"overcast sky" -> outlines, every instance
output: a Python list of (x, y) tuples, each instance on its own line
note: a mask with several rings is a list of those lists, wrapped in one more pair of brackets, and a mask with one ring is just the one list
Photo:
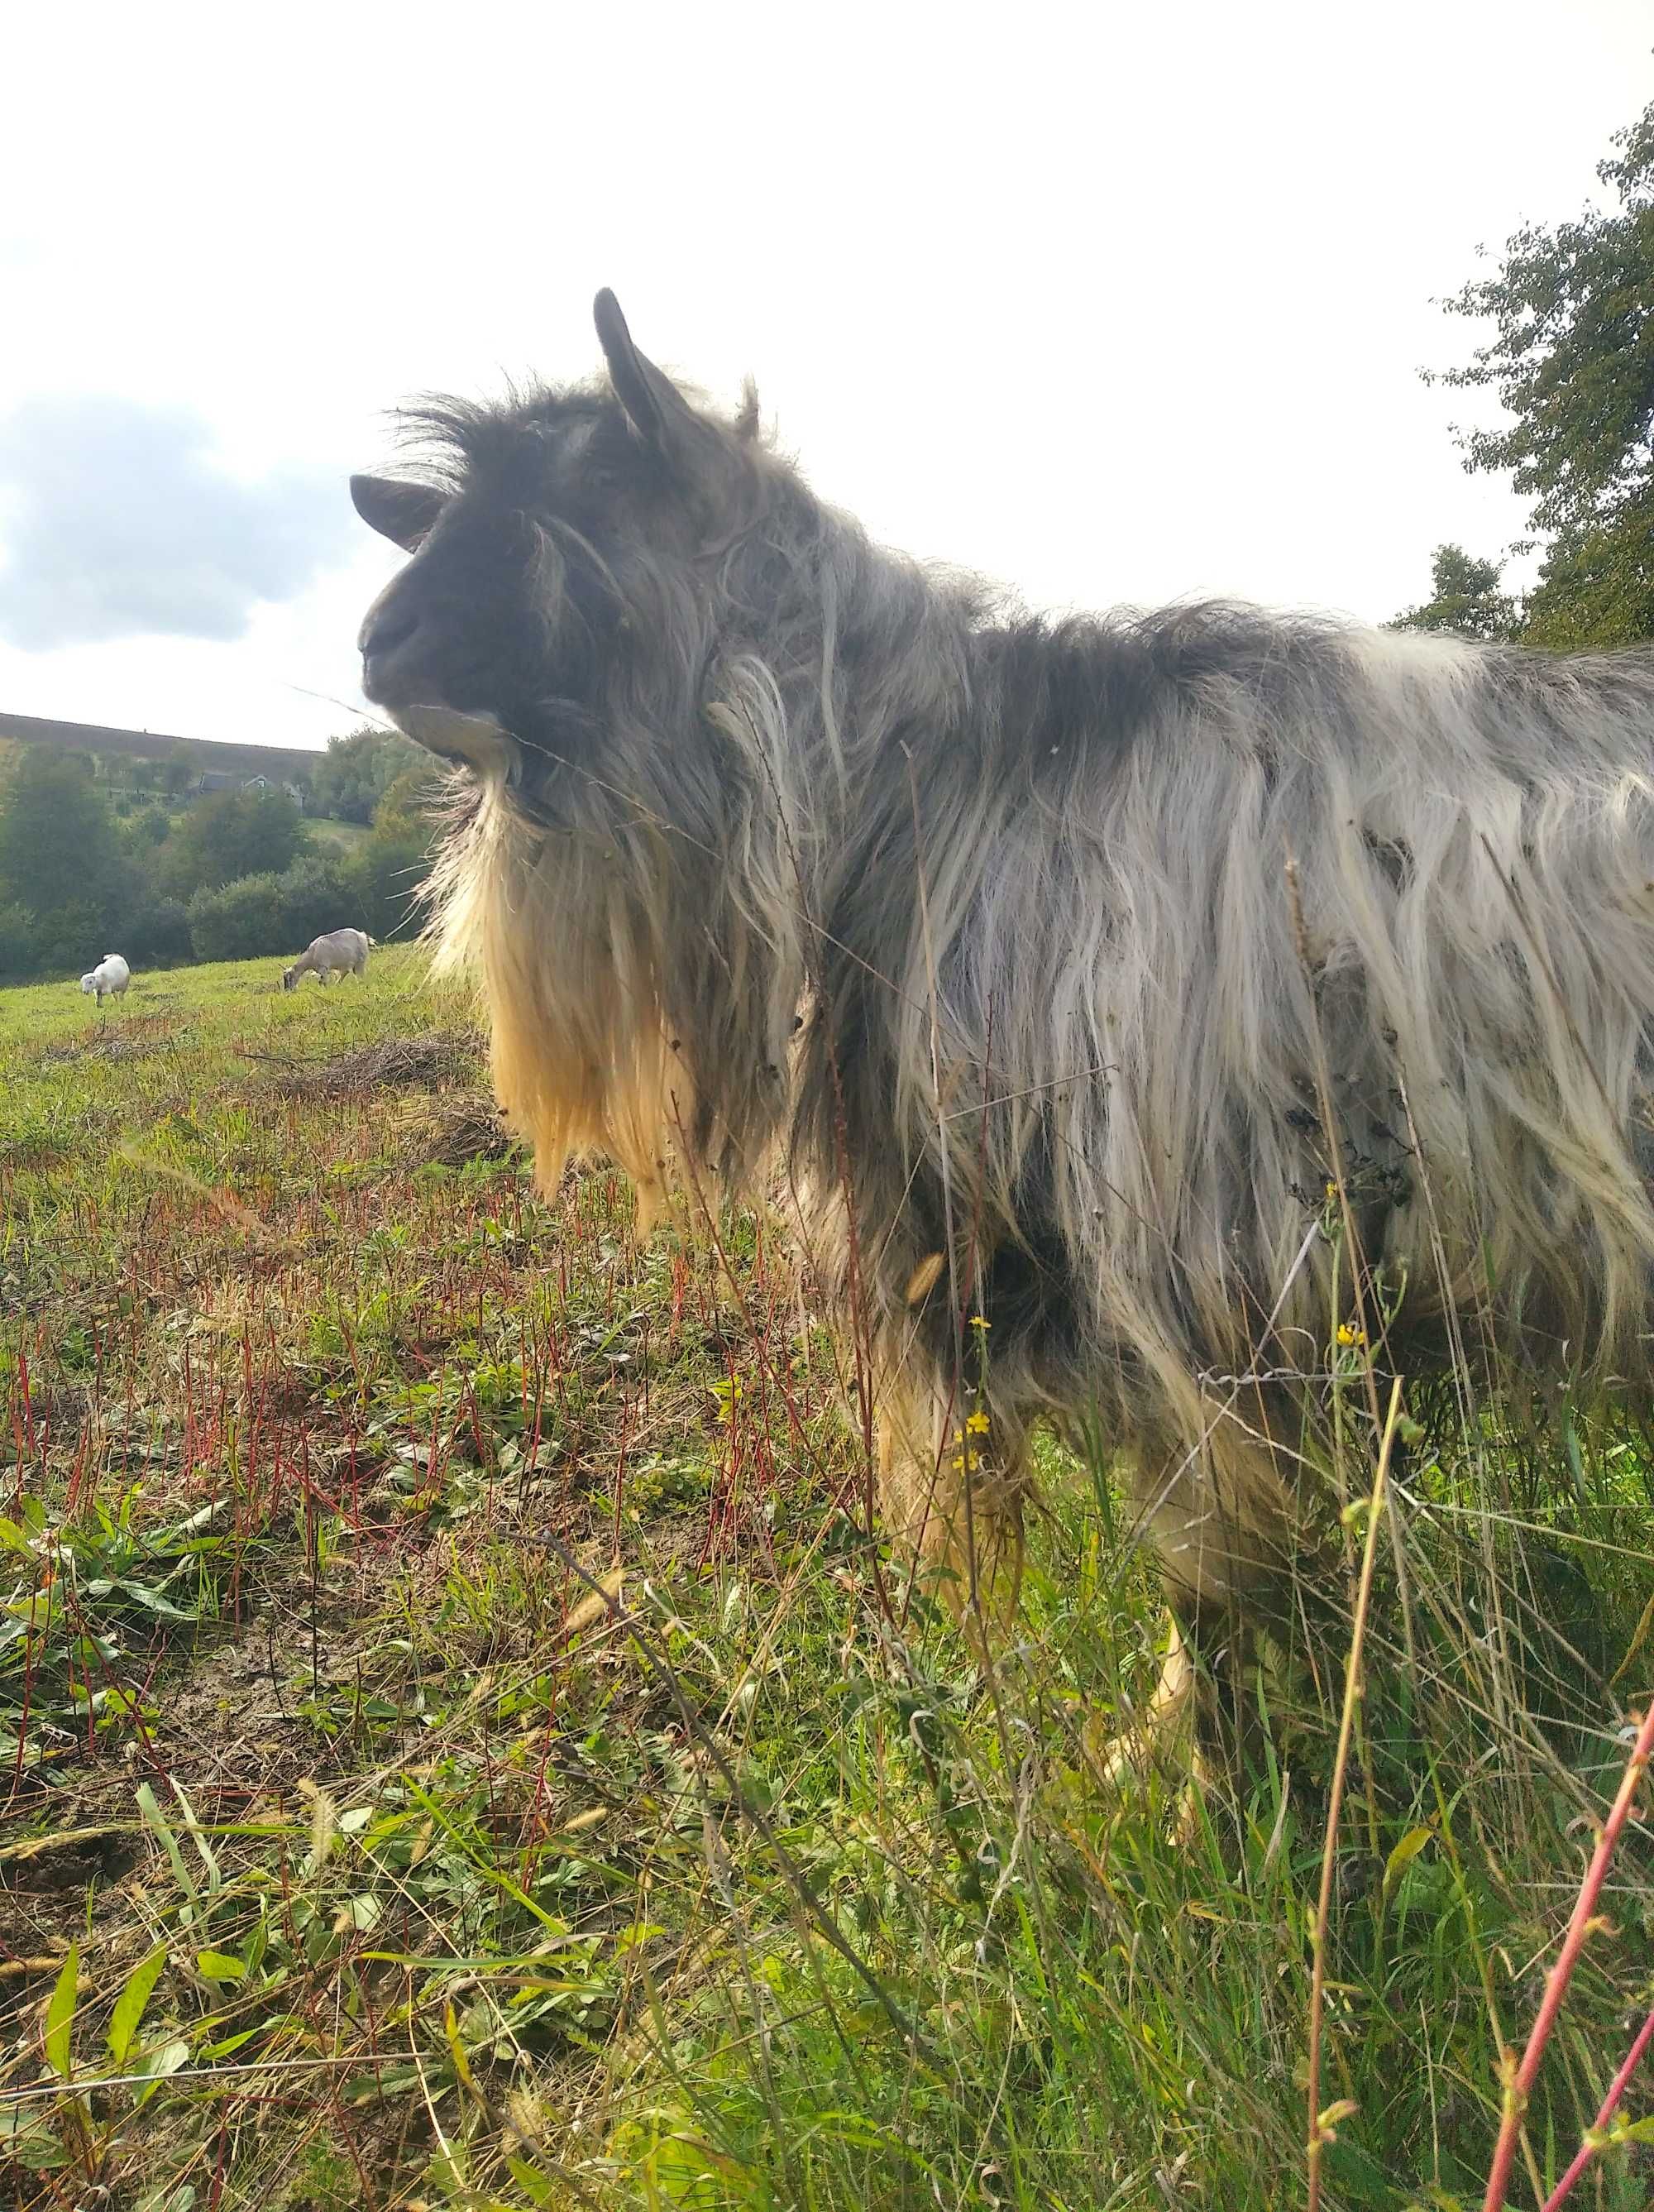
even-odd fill
[(12, 11), (0, 169), (0, 709), (210, 736), (314, 745), (358, 720), (354, 629), (397, 556), (353, 520), (344, 477), (390, 456), (383, 410), (416, 389), (494, 390), (511, 372), (582, 376), (596, 363), (591, 295), (612, 283), (644, 348), (724, 397), (753, 371), (765, 411), (819, 490), (892, 544), (984, 568), (1040, 605), (1102, 605), (1215, 591), (1384, 619), (1425, 594), (1430, 549), (1447, 538), (1494, 554), (1521, 530), (1522, 511), (1502, 487), (1464, 477), (1447, 431), (1464, 398), (1422, 386), (1416, 368), (1463, 358), (1469, 334), (1433, 307), (1524, 219), (1572, 216), (1596, 191), (1593, 165), (1654, 92), (1654, 0), (1392, 0), (1360, 6), (1038, 0), (991, 10), (841, 0), (821, 8), (382, 6), (183, 7)]

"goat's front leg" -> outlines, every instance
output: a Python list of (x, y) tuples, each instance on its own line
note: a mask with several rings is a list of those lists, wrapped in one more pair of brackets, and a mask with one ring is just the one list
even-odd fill
[(977, 1394), (954, 1390), (915, 1362), (889, 1377), (879, 1395), (878, 1499), (882, 1519), (894, 1541), (935, 1574), (944, 1599), (980, 1649), (1003, 1638), (1017, 1609), (1023, 1554), (1023, 1507), (1027, 1485), (1026, 1453), (1020, 1435), (1009, 1450)]
[[(1337, 1586), (1317, 1486), (1292, 1438), (1298, 1433), (1287, 1407), (1252, 1402), (1242, 1409), (1227, 1401), (1205, 1407), (1187, 1435), (1170, 1430), (1142, 1436), (1116, 1460), (1137, 1540), (1147, 1541), (1160, 1560), (1174, 1626), (1159, 1683), (1142, 1707), (1130, 1716), (1108, 1764), (1113, 1771), (1163, 1753), (1198, 1705), (1203, 1731), (1229, 1747), (1250, 1735), (1257, 1718), (1251, 1676), (1271, 1640), (1303, 1660), (1302, 1630)], [(1289, 1689), (1284, 1680), (1273, 1685), (1273, 1700)]]

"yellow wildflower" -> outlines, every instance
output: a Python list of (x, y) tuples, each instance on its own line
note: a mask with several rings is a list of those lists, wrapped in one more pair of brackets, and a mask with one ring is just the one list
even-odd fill
[(1351, 1322), (1340, 1323), (1336, 1331), (1336, 1341), (1340, 1346), (1365, 1348), (1366, 1342), (1366, 1334)]
[(991, 1328), (991, 1323), (981, 1314), (971, 1316), (969, 1326), (979, 1331), (985, 1331)]
[(986, 1434), (991, 1427), (990, 1417), (985, 1411), (978, 1409), (971, 1413), (966, 1419), (966, 1429), (972, 1434)]

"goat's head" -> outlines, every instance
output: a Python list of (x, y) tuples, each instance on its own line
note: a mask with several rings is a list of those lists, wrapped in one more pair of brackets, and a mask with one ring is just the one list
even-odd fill
[(282, 981), (282, 988), (284, 992), (291, 992), (295, 988), (299, 979), (296, 969), (290, 967), (283, 971)]
[(558, 392), (538, 389), (494, 407), (439, 401), (409, 410), (403, 421), (429, 456), (422, 476), (352, 477), (352, 498), (361, 517), (413, 556), (369, 610), (360, 635), (365, 694), (429, 749), (500, 778), (526, 814), (546, 822), (568, 817), (568, 777), (602, 778), (603, 732), (622, 717), (669, 744), (695, 713), (713, 646), (710, 586), (720, 556), (760, 512), (766, 471), (751, 394), (738, 422), (726, 425), (696, 407), (634, 345), (612, 294), (601, 293), (594, 313), (609, 374), (605, 384)]

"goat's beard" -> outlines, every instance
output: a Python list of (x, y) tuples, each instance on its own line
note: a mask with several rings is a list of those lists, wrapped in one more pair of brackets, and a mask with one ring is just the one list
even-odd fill
[(497, 1099), (511, 1128), (532, 1147), (539, 1190), (554, 1195), (571, 1156), (598, 1152), (614, 1160), (634, 1182), (640, 1231), (652, 1224), (664, 1201), (673, 1155), (697, 1120), (697, 1089), (682, 1042), (670, 1035), (663, 1005), (660, 898), (648, 896), (648, 881), (587, 835), (551, 835), (523, 821), (496, 779), (485, 783), (468, 823), (449, 836), (429, 883), (437, 972), (466, 972), (482, 981), (489, 1011), (491, 1071)]

